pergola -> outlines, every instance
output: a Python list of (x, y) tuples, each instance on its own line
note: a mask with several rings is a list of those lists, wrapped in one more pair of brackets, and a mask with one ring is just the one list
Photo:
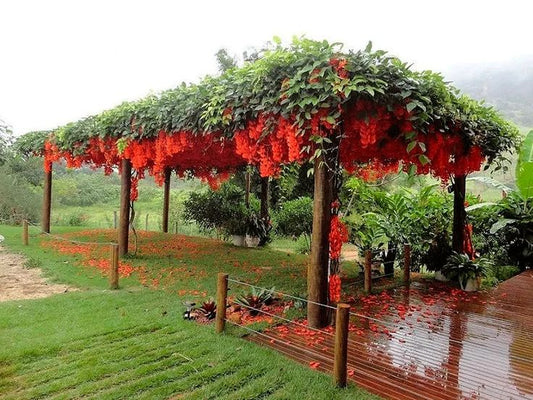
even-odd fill
[(105, 168), (107, 174), (117, 167), (122, 177), (120, 224), (118, 238), (121, 255), (127, 253), (130, 200), (135, 200), (138, 180), (148, 173), (165, 186), (163, 230), (168, 230), (168, 195), (170, 174), (193, 175), (215, 186), (242, 166), (255, 165), (262, 177), (276, 177), (285, 163), (314, 162), (314, 210), (311, 257), (308, 269), (308, 318), (310, 326), (319, 327), (328, 323), (325, 309), (316, 304), (328, 302), (329, 249), (332, 208), (342, 170), (363, 176), (366, 169), (378, 170), (380, 174), (401, 170), (419, 174), (429, 174), (454, 184), (454, 214), (453, 249), (463, 251), (465, 216), (465, 176), (492, 162), (501, 162), (504, 153), (513, 149), (517, 131), (492, 109), (461, 95), (439, 75), (428, 71), (416, 72), (396, 58), (370, 48), (356, 52), (342, 52), (340, 45), (301, 39), (286, 47), (278, 43), (261, 53), (258, 59), (216, 77), (207, 77), (197, 84), (185, 85), (136, 102), (124, 103), (115, 108), (59, 128), (47, 134), (33, 133), (21, 138), (19, 145), (22, 150), (44, 155), (46, 173), (43, 230), (50, 231), (51, 164), (63, 158), (69, 167), (78, 167), (84, 164)]

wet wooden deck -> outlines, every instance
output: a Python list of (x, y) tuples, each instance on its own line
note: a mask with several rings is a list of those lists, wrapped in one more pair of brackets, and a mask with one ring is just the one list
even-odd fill
[[(458, 290), (451, 290), (445, 285), (413, 285), (410, 290), (402, 289), (370, 296), (355, 304), (350, 327), (348, 363), (349, 379), (364, 388), (387, 399), (427, 400), (432, 399), (533, 399), (533, 271), (527, 271), (502, 284), (493, 291), (467, 294)], [(326, 372), (332, 372), (333, 352), (333, 338), (331, 329), (320, 333), (292, 324), (275, 328), (262, 335), (249, 336), (250, 340), (273, 348), (294, 359)]]

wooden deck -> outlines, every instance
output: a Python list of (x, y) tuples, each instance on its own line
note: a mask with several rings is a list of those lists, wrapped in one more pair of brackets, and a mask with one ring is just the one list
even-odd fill
[[(533, 271), (527, 271), (502, 284), (494, 291), (467, 294), (457, 290), (450, 290), (446, 285), (413, 285), (410, 290), (402, 289), (367, 297), (354, 306), (350, 329), (348, 363), (349, 379), (372, 392), (388, 399), (426, 400), (431, 399), (533, 399)], [(273, 348), (294, 359), (326, 372), (332, 372), (333, 350), (332, 330), (318, 332), (290, 324), (275, 328), (262, 335), (249, 336), (250, 340)]]

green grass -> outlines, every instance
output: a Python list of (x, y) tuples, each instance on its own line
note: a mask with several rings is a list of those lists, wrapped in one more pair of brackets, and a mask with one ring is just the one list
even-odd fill
[[(40, 245), (41, 237), (32, 236), (28, 248), (21, 245), (20, 228), (0, 226), (0, 234), (6, 237), (6, 245), (14, 251), (24, 253), (38, 264), (52, 280), (77, 285), (81, 290), (37, 300), (15, 301), (0, 303), (0, 399), (83, 398), (117, 399), (122, 398), (149, 399), (167, 398), (210, 399), (364, 399), (377, 398), (351, 385), (343, 390), (334, 388), (331, 377), (295, 363), (268, 349), (259, 347), (230, 334), (216, 335), (212, 325), (202, 326), (182, 319), (182, 301), (196, 291), (206, 291), (207, 296), (214, 295), (216, 272), (221, 270), (264, 285), (275, 285), (281, 289), (296, 292), (301, 291), (305, 282), (305, 257), (271, 250), (238, 249), (226, 244), (208, 239), (175, 237), (155, 234), (143, 239), (141, 249), (151, 243), (160, 254), (154, 255), (147, 251), (125, 260), (131, 264), (145, 266), (151, 276), (161, 276), (159, 290), (150, 289), (139, 283), (137, 273), (121, 281), (121, 290), (107, 291), (107, 279), (101, 273), (82, 264), (83, 256), (60, 254)], [(165, 280), (161, 274), (176, 269), (176, 280)], [(165, 248), (170, 243), (178, 243), (171, 248)], [(54, 231), (69, 232), (71, 228)], [(181, 297), (178, 291), (186, 291)]]

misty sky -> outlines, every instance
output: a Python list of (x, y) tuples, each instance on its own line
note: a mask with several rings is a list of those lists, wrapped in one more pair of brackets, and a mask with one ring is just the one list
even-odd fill
[(182, 82), (194, 82), (204, 75), (218, 72), (214, 55), (219, 48), (227, 48), (230, 54), (237, 55), (250, 48), (259, 47), (276, 35), (288, 42), (293, 35), (304, 35), (312, 39), (344, 42), (346, 50), (363, 48), (370, 39), (374, 42), (374, 49), (383, 49), (414, 65), (415, 69), (429, 69), (444, 72), (454, 65), (481, 62), (488, 65), (510, 61), (515, 57), (533, 53), (533, 31), (531, 27), (533, 2), (526, 0), (463, 0), (317, 1), (313, 0), (221, 1), (135, 1), (95, 0), (91, 1), (27, 0), (0, 0), (0, 119), (11, 125), (16, 135), (32, 130), (50, 129), (112, 107), (126, 100), (134, 100), (149, 93), (171, 88)]

